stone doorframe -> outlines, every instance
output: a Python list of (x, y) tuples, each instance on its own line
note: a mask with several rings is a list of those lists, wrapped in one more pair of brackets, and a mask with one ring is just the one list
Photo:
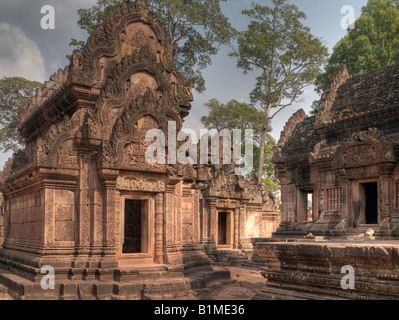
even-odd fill
[[(202, 219), (204, 219), (203, 222), (203, 239), (209, 239), (216, 246), (218, 246), (217, 242), (218, 238), (218, 212), (232, 212), (233, 228), (234, 232), (233, 237), (233, 244), (229, 247), (234, 249), (238, 249), (242, 244), (243, 239), (245, 235), (245, 212), (246, 208), (245, 205), (239, 203), (239, 200), (233, 200), (210, 198), (205, 199), (207, 208), (204, 212)], [(209, 229), (205, 227), (209, 225)]]
[[(119, 236), (120, 246), (120, 264), (127, 265), (137, 263), (154, 263), (155, 255), (155, 217), (156, 195), (154, 194), (123, 192), (121, 195), (120, 221), (119, 230), (120, 238)], [(141, 223), (145, 222), (142, 226), (142, 247), (145, 247), (147, 252), (142, 253), (126, 254), (123, 253), (123, 245), (125, 237), (125, 203), (129, 200), (143, 201), (143, 212), (144, 218)]]
[[(318, 210), (319, 206), (318, 199), (318, 191), (316, 187), (312, 185), (307, 186), (302, 186), (296, 187), (296, 197), (295, 218), (296, 222), (313, 222), (314, 222), (320, 219)], [(312, 194), (312, 220), (310, 221), (308, 219), (308, 198), (307, 198), (309, 194)]]
[[(235, 240), (238, 230), (236, 230), (235, 217), (235, 210), (227, 209), (217, 209), (216, 212), (216, 239), (215, 237), (216, 246), (219, 248), (233, 249), (235, 245)], [(227, 243), (227, 239), (231, 239), (230, 240), (226, 245), (219, 245), (219, 214), (221, 213), (225, 213), (229, 215), (229, 217), (230, 218), (226, 217), (226, 241)], [(228, 234), (227, 230), (230, 230), (230, 234)]]
[(350, 210), (348, 211), (351, 215), (350, 220), (353, 221), (353, 227), (357, 227), (362, 225), (366, 225), (365, 216), (365, 197), (364, 190), (362, 190), (362, 185), (369, 183), (376, 183), (377, 185), (378, 200), (377, 204), (378, 216), (378, 225), (382, 220), (382, 216), (380, 202), (381, 196), (380, 187), (380, 183), (379, 178), (366, 178), (364, 179), (357, 179), (351, 181), (351, 189), (349, 202)]

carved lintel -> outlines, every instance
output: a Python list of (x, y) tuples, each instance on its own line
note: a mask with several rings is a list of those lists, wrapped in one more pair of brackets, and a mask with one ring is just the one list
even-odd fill
[(226, 209), (235, 209), (239, 207), (239, 205), (237, 201), (223, 200), (218, 199), (217, 202), (216, 206), (219, 208)]
[(151, 175), (140, 173), (131, 176), (123, 177), (118, 177), (116, 183), (117, 189), (121, 190), (130, 191), (137, 191), (148, 192), (161, 193), (166, 191), (166, 186), (164, 178), (156, 177), (155, 178)]

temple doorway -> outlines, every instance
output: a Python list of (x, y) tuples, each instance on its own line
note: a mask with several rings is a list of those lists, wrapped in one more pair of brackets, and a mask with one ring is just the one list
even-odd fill
[(233, 241), (234, 237), (233, 235), (234, 231), (232, 224), (233, 222), (232, 217), (232, 213), (230, 212), (219, 212), (218, 215), (218, 239), (217, 244), (221, 246), (226, 246), (233, 245)]
[(364, 200), (365, 207), (364, 208), (365, 220), (365, 224), (378, 224), (378, 188), (377, 183), (366, 183), (361, 186), (363, 186)]
[(120, 222), (119, 228), (120, 232), (119, 236), (120, 242), (120, 266), (132, 266), (142, 264), (154, 264), (155, 233), (155, 217), (154, 219), (155, 205), (153, 195), (147, 194), (135, 194), (129, 193), (122, 196), (121, 200)]
[(128, 254), (147, 253), (148, 249), (147, 232), (146, 233), (147, 225), (147, 218), (145, 212), (145, 201), (139, 200), (135, 200), (125, 199), (124, 222), (124, 231), (123, 254)]
[(123, 254), (142, 253), (142, 238), (141, 240), (142, 232), (142, 202), (138, 200), (126, 200), (125, 205), (125, 229), (123, 249)]
[(315, 193), (313, 189), (298, 189), (297, 196), (297, 221), (300, 222), (309, 222), (316, 221), (317, 217), (315, 209)]

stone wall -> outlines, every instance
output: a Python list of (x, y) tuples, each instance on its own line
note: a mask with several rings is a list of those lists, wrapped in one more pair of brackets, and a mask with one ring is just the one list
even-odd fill
[(75, 241), (75, 231), (74, 226), (75, 216), (74, 193), (73, 191), (65, 190), (55, 190), (55, 241)]
[(12, 244), (27, 245), (39, 245), (43, 243), (44, 236), (43, 227), (44, 212), (45, 206), (44, 190), (38, 190), (33, 193), (15, 196), (14, 198), (5, 200), (4, 215), (9, 217), (8, 222), (9, 223), (6, 228), (7, 238)]
[[(327, 297), (338, 297), (348, 299), (364, 300), (399, 299), (399, 288), (397, 284), (398, 274), (398, 248), (396, 244), (382, 243), (320, 243), (296, 242), (292, 243), (282, 242), (263, 242), (259, 239), (253, 242), (255, 254), (263, 261), (264, 267), (262, 274), (267, 280), (264, 284), (273, 288), (282, 288), (294, 290), (299, 294), (315, 294), (317, 299), (323, 299)], [(353, 268), (355, 277), (354, 289), (344, 290), (342, 283), (344, 274), (342, 271), (344, 266)], [(264, 295), (262, 299), (268, 299)]]
[(1, 246), (4, 240), (4, 212), (3, 203), (1, 203), (0, 210), (0, 246)]

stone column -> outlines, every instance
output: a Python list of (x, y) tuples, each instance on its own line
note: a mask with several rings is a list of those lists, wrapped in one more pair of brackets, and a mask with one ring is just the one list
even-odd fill
[(202, 210), (200, 218), (200, 227), (201, 225), (200, 235), (201, 243), (204, 245), (206, 245), (209, 239), (209, 216), (208, 211), (207, 202), (204, 197), (201, 200), (201, 206)]
[(80, 173), (79, 180), (79, 198), (77, 226), (77, 244), (79, 251), (83, 254), (89, 253), (90, 241), (90, 212), (89, 207), (90, 203), (89, 196), (89, 171), (90, 157), (88, 153), (84, 153), (81, 150), (81, 154), (79, 160)]
[(239, 247), (239, 219), (240, 213), (239, 215), (239, 210), (237, 207), (234, 211), (234, 249), (238, 249)]
[(384, 164), (380, 164), (379, 168), (381, 173), (380, 182), (380, 186), (378, 194), (380, 200), (379, 201), (380, 210), (381, 214), (381, 218), (379, 222), (380, 228), (380, 237), (384, 237), (386, 238), (391, 236), (392, 231), (394, 227), (390, 221), (391, 215), (393, 211), (393, 206), (391, 202), (393, 197), (392, 193), (391, 180), (392, 174), (395, 167), (395, 163), (386, 163)]
[(4, 199), (3, 202), (0, 207), (0, 248), (4, 240)]
[(395, 168), (395, 164), (391, 163), (381, 164), (380, 167), (381, 176), (380, 181), (381, 184), (379, 192), (381, 209), (381, 221), (388, 220), (391, 212), (392, 212), (391, 195), (392, 195), (391, 180), (392, 173)]
[(176, 227), (175, 219), (176, 221), (175, 212), (175, 202), (174, 197), (175, 189), (175, 185), (167, 185), (166, 194), (166, 223), (167, 223), (165, 232), (166, 234), (166, 240), (168, 251), (169, 252), (170, 252), (174, 251), (176, 243), (176, 233), (175, 235), (176, 229), (175, 231)]
[(117, 170), (102, 169), (98, 171), (102, 180), (104, 188), (103, 193), (104, 196), (103, 201), (103, 246), (105, 255), (116, 256), (116, 233), (116, 212), (115, 208), (116, 194), (116, 181), (119, 174)]
[(249, 243), (249, 241), (247, 241), (245, 232), (246, 226), (246, 207), (245, 205), (241, 205), (239, 209), (239, 218), (240, 216), (239, 225), (239, 248), (241, 249), (245, 249)]
[(210, 223), (209, 236), (209, 240), (214, 242), (216, 245), (217, 237), (217, 232), (218, 234), (217, 225), (217, 215), (216, 200), (214, 199), (210, 200), (209, 201), (209, 216), (208, 216)]
[(44, 236), (45, 246), (50, 247), (54, 247), (55, 243), (55, 190), (50, 188), (46, 188), (45, 191), (45, 227)]
[(164, 196), (162, 193), (158, 193), (155, 198), (155, 263), (156, 263), (160, 264), (164, 262), (163, 241), (163, 236), (164, 232), (163, 227), (164, 221), (163, 217), (164, 207)]
[(391, 194), (390, 181), (390, 177), (386, 176), (381, 176), (380, 182), (381, 182), (380, 194), (381, 198), (380, 202), (381, 206), (381, 221), (388, 218), (391, 211), (391, 207), (390, 198)]

